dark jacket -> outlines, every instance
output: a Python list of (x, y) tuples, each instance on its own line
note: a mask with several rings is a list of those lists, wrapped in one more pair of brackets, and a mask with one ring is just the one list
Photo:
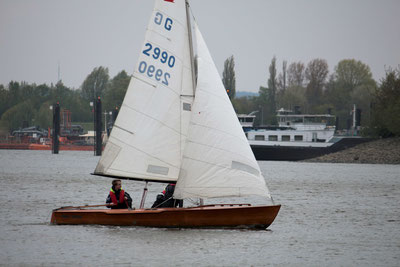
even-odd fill
[(152, 208), (172, 207), (182, 207), (183, 205), (183, 200), (176, 199), (172, 198), (174, 192), (175, 186), (175, 184), (168, 184), (164, 191), (162, 193), (158, 194), (155, 202), (153, 203)]
[[(116, 206), (108, 206), (108, 208), (115, 209), (126, 209), (128, 208), (125, 202), (125, 201), (122, 203), (118, 203), (118, 205)], [(130, 208), (132, 207), (132, 199), (128, 193), (126, 192), (125, 191), (124, 196), (127, 197), (127, 202)], [(115, 194), (118, 201), (120, 196), (121, 190), (116, 191), (113, 186), (112, 188), (115, 192)], [(112, 203), (112, 200), (110, 194), (107, 197), (106, 201), (107, 205), (108, 203)]]

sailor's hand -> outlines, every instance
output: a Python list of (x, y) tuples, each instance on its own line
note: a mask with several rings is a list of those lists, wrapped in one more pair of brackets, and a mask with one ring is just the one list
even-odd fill
[(123, 198), (126, 200), (128, 200), (128, 198), (126, 197)]

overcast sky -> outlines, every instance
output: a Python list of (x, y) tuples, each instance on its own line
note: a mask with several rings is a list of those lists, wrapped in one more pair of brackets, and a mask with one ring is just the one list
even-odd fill
[[(258, 91), (260, 85), (266, 85), (268, 77), (268, 66), (273, 56), (277, 57), (279, 71), (283, 60), (307, 62), (314, 58), (327, 59), (331, 73), (335, 66), (341, 59), (352, 58), (362, 61), (370, 66), (375, 79), (379, 80), (384, 76), (385, 66), (397, 67), (400, 63), (400, 0), (331, 0), (191, 0), (192, 10), (219, 70), (222, 74), (224, 60), (233, 53), (236, 63), (237, 91)], [(76, 88), (80, 87), (86, 76), (97, 66), (109, 67), (111, 77), (123, 69), (131, 74), (135, 66), (144, 38), (145, 29), (151, 14), (154, 2), (150, 0), (25, 0), (0, 0), (0, 84), (6, 84), (11, 80), (41, 83), (56, 83), (58, 74), (58, 61), (61, 67), (61, 78), (65, 85)]]

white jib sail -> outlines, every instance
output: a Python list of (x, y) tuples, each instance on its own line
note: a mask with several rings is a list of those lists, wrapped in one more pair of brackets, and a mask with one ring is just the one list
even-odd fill
[(177, 0), (173, 2), (162, 0), (156, 0), (155, 6), (147, 30), (143, 47), (118, 116), (102, 156), (95, 170), (95, 174), (108, 175), (129, 178), (160, 181), (177, 181), (180, 170), (181, 161), (189, 123), (193, 98), (193, 91), (189, 44), (185, 4), (185, 0)]
[(180, 175), (176, 187), (174, 197), (179, 199), (188, 198), (206, 198), (236, 196), (258, 195), (270, 197), (265, 181), (233, 108), (214, 63), (197, 25), (195, 25), (195, 34), (197, 42), (197, 53), (198, 73), (196, 94), (193, 106), (187, 141), (185, 148)]

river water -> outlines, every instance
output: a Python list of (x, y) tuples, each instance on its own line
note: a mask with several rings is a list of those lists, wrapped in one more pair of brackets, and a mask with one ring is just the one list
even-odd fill
[[(400, 165), (368, 165), (278, 162), (259, 162), (275, 202), (283, 205), (280, 212), (268, 231), (191, 229), (165, 229), (130, 227), (86, 226), (57, 226), (49, 224), (51, 210), (60, 206), (103, 203), (108, 193), (111, 180), (90, 175), (99, 159), (90, 152), (61, 151), (59, 155), (53, 155), (48, 151), (24, 151), (0, 150), (0, 182), (1, 188), (0, 201), (0, 265), (42, 265), (46, 266), (83, 265), (89, 266), (108, 265), (139, 266), (269, 266), (400, 266)], [(143, 186), (143, 182), (123, 181), (123, 188), (133, 196), (135, 207), (139, 203)], [(146, 205), (151, 205), (157, 193), (162, 190), (162, 185), (151, 183)], [(239, 201), (262, 205), (264, 200), (249, 198)], [(207, 200), (206, 203), (213, 203), (219, 200)], [(229, 199), (222, 202), (231, 202), (237, 200)]]

